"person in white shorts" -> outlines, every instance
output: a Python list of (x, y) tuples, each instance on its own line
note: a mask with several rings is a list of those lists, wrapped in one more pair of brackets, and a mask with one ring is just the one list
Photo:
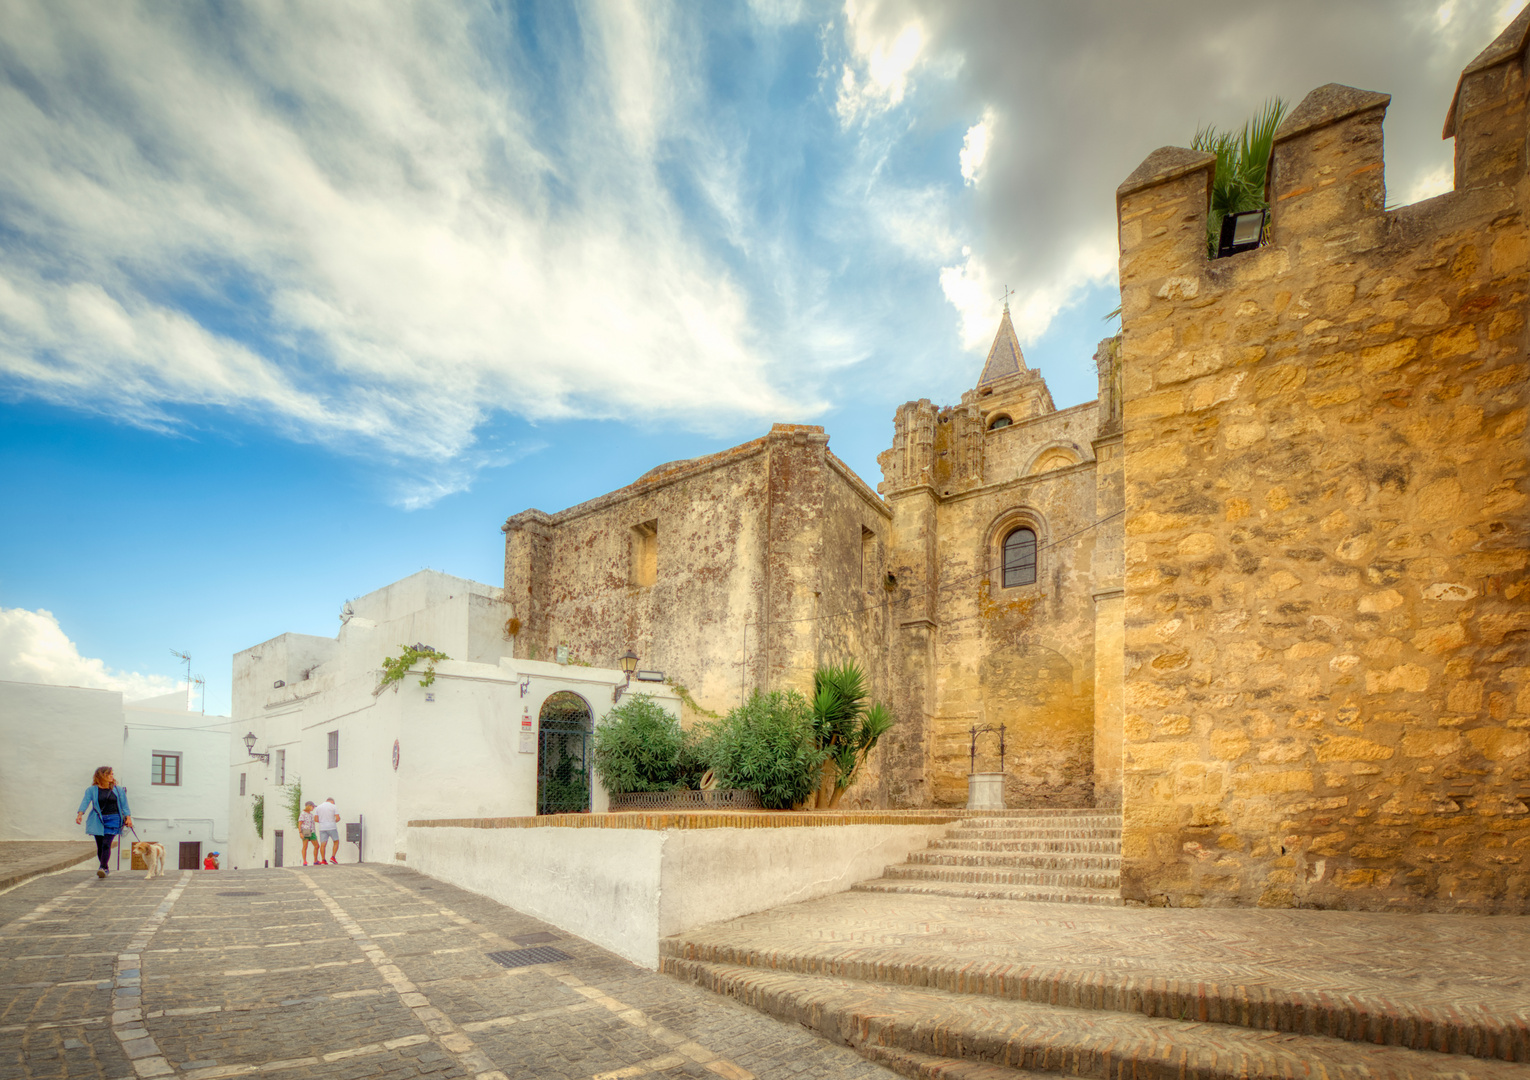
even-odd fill
[[(332, 796), (314, 810), (314, 818), (318, 833), (318, 860), (320, 864), (328, 863), (334, 865), (338, 865), (339, 831), (338, 833), (339, 813)], [(326, 858), (326, 847), (333, 842), (333, 847)]]

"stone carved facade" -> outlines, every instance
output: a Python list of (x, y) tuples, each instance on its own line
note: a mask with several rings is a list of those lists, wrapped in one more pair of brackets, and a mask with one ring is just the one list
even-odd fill
[[(607, 664), (631, 646), (686, 684), (703, 707), (727, 709), (750, 687), (807, 686), (814, 663), (856, 655), (901, 719), (850, 796), (853, 805), (928, 806), (963, 802), (971, 726), (1006, 724), (1010, 805), (1123, 805), (1123, 891), (1129, 902), (1530, 912), (1530, 522), (1525, 489), (1530, 232), (1527, 228), (1527, 10), (1464, 71), (1444, 131), (1455, 143), (1455, 191), (1413, 206), (1385, 209), (1381, 139), (1387, 96), (1330, 84), (1311, 93), (1281, 126), (1271, 170), (1272, 244), (1228, 259), (1207, 260), (1204, 233), (1212, 159), (1179, 147), (1154, 151), (1118, 190), (1124, 332), (1096, 353), (1100, 400), (1061, 411), (1023, 358), (1006, 314), (977, 385), (952, 408), (914, 401), (899, 408), (878, 497), (829, 453), (821, 428), (785, 428), (725, 453), (660, 468), (626, 489), (552, 516), (529, 510), (507, 522), (506, 591), (523, 623), (517, 653), (571, 643), (579, 657)], [(1036, 534), (1036, 581), (1004, 586), (1003, 541), (1017, 527)], [(638, 583), (647, 528), (657, 529), (656, 581)], [(997, 764), (986, 740), (980, 770)]]

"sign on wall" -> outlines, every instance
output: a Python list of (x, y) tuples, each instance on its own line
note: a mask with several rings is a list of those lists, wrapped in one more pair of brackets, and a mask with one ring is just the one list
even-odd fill
[(536, 752), (536, 743), (532, 720), (529, 714), (529, 706), (523, 706), (523, 717), (521, 722), (519, 752), (523, 754), (532, 754)]

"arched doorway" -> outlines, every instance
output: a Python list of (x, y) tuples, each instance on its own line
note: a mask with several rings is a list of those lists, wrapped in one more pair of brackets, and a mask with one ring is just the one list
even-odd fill
[(549, 696), (542, 705), (539, 716), (537, 801), (537, 814), (574, 813), (590, 810), (590, 734), (592, 730), (592, 715), (588, 702), (570, 691), (558, 691)]

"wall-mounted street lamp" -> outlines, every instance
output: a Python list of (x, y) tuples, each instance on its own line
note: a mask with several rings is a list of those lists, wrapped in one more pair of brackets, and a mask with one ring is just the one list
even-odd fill
[(265, 753), (256, 753), (253, 748), (257, 740), (257, 736), (253, 732), (249, 732), (242, 738), (250, 757), (259, 759), (269, 766), (270, 756), (269, 752)]
[(621, 668), (625, 675), (625, 682), (616, 686), (613, 691), (613, 704), (617, 703), (630, 685), (633, 674), (636, 670), (639, 658), (630, 648), (627, 653), (619, 660)]

